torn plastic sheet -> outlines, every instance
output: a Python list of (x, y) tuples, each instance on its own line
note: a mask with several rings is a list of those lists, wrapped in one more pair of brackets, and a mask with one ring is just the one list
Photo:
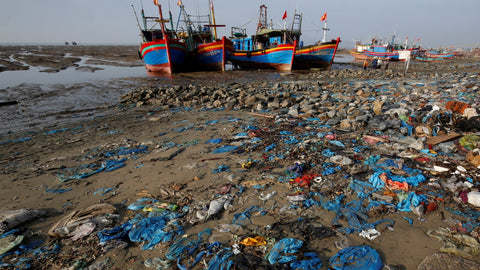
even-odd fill
[(108, 157), (126, 155), (133, 154), (146, 153), (148, 148), (149, 147), (145, 145), (141, 145), (137, 148), (135, 148), (121, 147), (115, 150), (110, 151), (104, 154), (104, 155)]
[(224, 249), (218, 252), (209, 262), (207, 270), (214, 270), (219, 269), (221, 270), (226, 269), (230, 269), (233, 264), (232, 260), (227, 259), (234, 254), (233, 253), (230, 248), (224, 248)]
[(128, 235), (130, 240), (134, 242), (146, 242), (142, 248), (143, 250), (152, 249), (156, 245), (161, 242), (167, 242), (173, 239), (175, 235), (179, 235), (183, 234), (183, 229), (178, 223), (175, 219), (179, 217), (179, 214), (168, 211), (164, 211), (160, 212), (154, 212), (159, 215), (144, 218), (137, 222), (129, 232)]
[(375, 190), (375, 186), (369, 183), (357, 180), (352, 180), (349, 186), (349, 187), (357, 193), (358, 198), (364, 199), (370, 196)]
[(333, 174), (337, 173), (336, 172), (341, 170), (341, 167), (339, 166), (334, 167), (333, 165), (335, 164), (328, 162), (326, 163), (324, 163), (323, 166), (324, 169), (322, 173), (322, 176), (327, 176)]
[(222, 164), (217, 167), (218, 168), (212, 169), (212, 173), (213, 173), (216, 174), (214, 173), (226, 172), (230, 171), (229, 166), (225, 165), (226, 164)]
[(323, 149), (322, 154), (323, 156), (328, 157), (334, 156), (336, 153), (330, 149), (328, 148), (324, 150)]
[(209, 143), (216, 144), (222, 142), (222, 139), (220, 138), (214, 138), (210, 139), (204, 143)]
[(61, 182), (65, 182), (74, 179), (82, 179), (86, 178), (103, 171), (107, 171), (106, 172), (115, 170), (124, 167), (125, 165), (126, 158), (122, 158), (124, 159), (115, 159), (103, 161), (101, 167), (96, 170), (88, 172), (78, 173), (71, 176), (66, 177), (63, 175), (57, 174), (57, 176), (60, 180)]
[(407, 198), (401, 201), (397, 204), (397, 210), (407, 212), (412, 211), (413, 208), (417, 207), (420, 203), (425, 202), (426, 202), (428, 198), (427, 195), (423, 194), (418, 195), (414, 192), (409, 192)]
[(56, 186), (58, 187), (47, 188), (45, 191), (47, 193), (53, 193), (62, 194), (69, 191), (74, 190), (71, 188), (65, 189), (59, 187), (61, 186)]
[(361, 201), (355, 200), (346, 205), (337, 212), (336, 211), (337, 215), (332, 222), (332, 224), (339, 224), (338, 220), (344, 216), (346, 221), (347, 219), (349, 227), (344, 226), (337, 229), (341, 232), (345, 234), (356, 233), (366, 230), (370, 229), (374, 229), (377, 225), (384, 222), (389, 222), (391, 226), (395, 223), (393, 220), (386, 219), (370, 223), (368, 221), (369, 218), (367, 214), (367, 210), (363, 207)]
[(266, 147), (264, 152), (267, 152), (275, 148), (276, 148), (276, 144), (274, 143), (272, 144), (270, 144), (270, 145)]
[(128, 235), (129, 231), (132, 229), (134, 224), (129, 221), (123, 224), (110, 229), (106, 229), (101, 231), (97, 233), (97, 237), (98, 237), (100, 241), (100, 245), (104, 245), (107, 242), (111, 240), (118, 239), (125, 239)]
[(293, 269), (312, 270), (321, 269), (323, 264), (322, 263), (322, 262), (316, 253), (310, 252), (302, 254), (309, 259), (307, 259), (299, 261), (293, 261), (289, 266)]
[(226, 145), (221, 147), (220, 147), (214, 150), (212, 153), (216, 154), (230, 152), (235, 150), (238, 149), (238, 146)]
[(387, 178), (393, 181), (404, 183), (404, 182), (411, 186), (416, 187), (421, 183), (425, 182), (428, 179), (422, 174), (418, 174), (414, 176), (405, 176), (395, 175), (391, 174), (388, 170), (386, 171), (380, 170), (376, 172), (367, 180), (377, 189), (385, 187), (385, 183), (381, 178), (380, 180), (380, 176), (383, 172), (387, 174)]
[(254, 204), (253, 206), (251, 206), (244, 211), (240, 213), (236, 213), (234, 216), (232, 223), (232, 224), (243, 225), (247, 223), (248, 222), (251, 224), (250, 216), (252, 211), (258, 211), (263, 210)]
[(402, 119), (402, 123), (401, 121), (402, 125), (400, 126), (407, 128), (408, 132), (408, 135), (411, 136), (412, 136), (414, 128), (414, 126), (408, 124), (404, 121)]
[(344, 148), (345, 148), (345, 145), (341, 142), (337, 140), (333, 140), (328, 143)]
[(51, 130), (44, 133), (44, 135), (49, 135), (57, 133), (62, 132), (69, 130), (68, 128), (65, 128), (61, 129)]
[(22, 142), (31, 140), (31, 137), (25, 137), (21, 138), (12, 140), (7, 140), (0, 142), (0, 146), (1, 145), (12, 142)]
[(363, 270), (379, 270), (383, 268), (383, 263), (380, 256), (376, 250), (368, 246), (364, 245), (365, 246), (358, 246), (348, 247), (339, 251), (337, 254), (330, 258), (329, 262), (332, 268), (338, 270), (356, 270), (354, 269)]
[(110, 192), (111, 191), (115, 190), (115, 187), (105, 188), (107, 187), (103, 187), (98, 189), (92, 194), (102, 196)]
[(137, 201), (131, 204), (126, 208), (129, 210), (133, 210), (133, 211), (142, 209), (146, 206), (150, 205), (158, 201), (157, 199), (149, 198), (138, 198)]
[[(193, 235), (186, 237), (177, 236), (173, 244), (169, 246), (165, 255), (167, 259), (172, 260), (178, 260), (178, 265), (182, 258), (192, 255), (195, 251), (202, 243), (203, 241), (208, 239), (211, 235), (211, 229), (206, 229), (195, 235)], [(197, 239), (192, 239), (196, 236)], [(194, 263), (190, 266), (193, 267)]]
[(296, 260), (297, 256), (293, 255), (285, 255), (288, 254), (297, 253), (303, 244), (303, 241), (292, 238), (284, 238), (277, 242), (269, 253), (268, 256), (268, 260), (270, 264), (281, 263), (287, 263)]

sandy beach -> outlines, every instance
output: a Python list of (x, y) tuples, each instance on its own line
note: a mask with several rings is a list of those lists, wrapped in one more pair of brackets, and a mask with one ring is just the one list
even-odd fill
[[(67, 86), (57, 85), (46, 95), (43, 86), (22, 85), (0, 89), (3, 100), (16, 100), (17, 104), (2, 106), (2, 130), (0, 134), (0, 210), (41, 209), (31, 218), (14, 226), (3, 223), (3, 232), (18, 229), (10, 234), (22, 237), (21, 243), (7, 250), (0, 260), (7, 269), (82, 269), (179, 269), (177, 261), (191, 269), (226, 269), (229, 259), (231, 269), (295, 269), (291, 262), (307, 262), (312, 251), (318, 258), (310, 269), (334, 269), (329, 260), (348, 247), (370, 247), (377, 252), (384, 269), (476, 269), (480, 268), (479, 209), (472, 197), (477, 194), (480, 174), (476, 161), (480, 128), (478, 117), (472, 113), (479, 111), (480, 59), (466, 57), (439, 63), (412, 62), (406, 74), (403, 63), (391, 63), (388, 70), (364, 70), (352, 64), (337, 69), (279, 73), (268, 71), (238, 71), (176, 74), (171, 78), (131, 77)], [(92, 69), (95, 64), (130, 67), (141, 65), (135, 46), (104, 47), (88, 46), (60, 46), (56, 47), (25, 47), (21, 54), (11, 47), (0, 47), (2, 71), (23, 70), (27, 65), (43, 67), (45, 73), (72, 68)], [(302, 241), (301, 247), (272, 256), (283, 238)], [(150, 237), (132, 239), (132, 231), (161, 218), (165, 223), (154, 228), (142, 227)], [(472, 114), (467, 116), (446, 104), (453, 100), (467, 104)], [(174, 256), (172, 247), (181, 247), (196, 240), (196, 249), (185, 249)], [(71, 93), (89, 89), (82, 104), (75, 103), (76, 97)], [(438, 253), (447, 255), (436, 260), (439, 264), (421, 261)], [(81, 57), (89, 57), (88, 61), (78, 67)], [(202, 250), (204, 256), (190, 268)], [(366, 237), (359, 234), (375, 228)], [(100, 241), (106, 235), (112, 237), (107, 241)]]

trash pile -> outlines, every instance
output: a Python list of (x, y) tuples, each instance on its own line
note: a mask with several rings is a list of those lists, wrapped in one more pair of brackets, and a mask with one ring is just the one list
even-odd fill
[[(19, 222), (2, 219), (2, 268), (27, 269), (60, 258), (62, 267), (70, 269), (104, 269), (111, 266), (110, 256), (98, 257), (113, 250), (129, 248), (158, 251), (157, 255), (143, 260), (144, 267), (156, 269), (275, 269), (381, 269), (385, 266), (395, 269), (376, 248), (376, 241), (395, 230), (398, 223), (425, 224), (432, 215), (441, 215), (444, 227), (430, 229), (424, 233), (444, 244), (438, 251), (474, 260), (480, 252), (480, 189), (480, 130), (478, 74), (453, 74), (447, 79), (429, 80), (417, 79), (344, 81), (322, 84), (317, 81), (288, 82), (271, 85), (260, 83), (252, 86), (230, 85), (214, 93), (219, 98), (212, 101), (208, 109), (242, 107), (251, 109), (247, 119), (227, 119), (237, 123), (230, 136), (210, 137), (201, 143), (208, 144), (212, 151), (204, 154), (206, 160), (223, 159), (209, 175), (225, 182), (201, 194), (184, 192), (185, 184), (177, 183), (159, 194), (140, 194), (133, 203), (101, 204), (65, 214), (48, 232), (48, 237), (31, 234), (18, 226)], [(158, 89), (129, 95), (139, 97), (140, 105), (157, 98), (159, 104), (167, 102), (172, 88)], [(229, 87), (240, 89), (238, 93), (255, 88), (249, 97), (223, 103), (222, 94)], [(188, 93), (188, 88), (177, 88), (190, 105), (201, 103), (202, 92), (212, 92), (205, 87)], [(97, 256), (80, 256), (77, 250), (71, 250), (69, 256), (60, 255), (62, 247), (79, 244)], [(174, 149), (169, 160), (189, 147), (199, 143), (177, 145), (164, 142), (156, 147)], [(140, 147), (119, 150), (145, 153), (147, 149)], [(349, 238), (358, 237), (364, 240), (362, 244), (351, 244)], [(179, 113), (188, 113), (194, 109), (185, 106)], [(31, 212), (29, 220), (43, 213)], [(190, 132), (193, 126), (174, 132)], [(87, 173), (97, 172), (97, 167)], [(210, 125), (222, 124), (212, 121)]]

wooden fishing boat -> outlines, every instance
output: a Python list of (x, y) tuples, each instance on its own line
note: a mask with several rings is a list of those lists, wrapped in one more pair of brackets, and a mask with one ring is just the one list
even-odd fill
[(225, 27), (225, 25), (217, 25), (215, 21), (213, 1), (209, 0), (210, 14), (205, 16), (194, 16), (187, 14), (183, 5), (180, 0), (179, 3), (181, 11), (180, 18), (183, 13), (183, 20), (179, 23), (184, 26), (183, 31), (177, 30), (178, 33), (185, 39), (187, 46), (187, 62), (186, 66), (188, 71), (225, 71), (227, 60), (230, 56), (233, 49), (233, 46), (231, 41), (225, 37), (218, 39), (216, 28), (219, 27)]
[[(235, 66), (246, 69), (256, 68), (263, 69), (274, 69), (280, 71), (291, 71), (292, 69), (296, 42), (293, 44), (280, 44), (267, 49), (245, 50), (234, 50), (231, 55), (229, 59), (232, 63)], [(233, 42), (235, 43), (235, 39)]]
[[(139, 25), (143, 42), (140, 46), (139, 55), (144, 62), (148, 73), (152, 73), (153, 76), (158, 73), (163, 74), (170, 74), (180, 72), (184, 69), (184, 65), (187, 53), (186, 44), (177, 37), (175, 31), (166, 29), (165, 23), (169, 21), (164, 19), (162, 13), (161, 6), (158, 2), (158, 0), (154, 0), (154, 4), (158, 6), (159, 12), (159, 17), (146, 17), (142, 8), (143, 29)], [(159, 24), (160, 25), (160, 29), (152, 27)]]
[(424, 56), (427, 58), (437, 58), (446, 59), (450, 59), (454, 58), (455, 54), (454, 53), (449, 51), (435, 50), (429, 50), (424, 52)]
[(419, 46), (408, 46), (408, 37), (404, 44), (399, 44), (395, 43), (395, 35), (393, 35), (390, 42), (379, 41), (376, 37), (372, 38), (372, 42), (369, 44), (361, 44), (361, 42), (356, 42), (354, 49), (350, 50), (350, 54), (357, 60), (362, 60), (374, 58), (387, 59), (394, 61), (404, 61), (405, 59), (400, 56), (400, 52), (405, 51), (409, 51), (411, 56), (414, 57), (418, 55), (421, 49)]
[[(326, 34), (329, 29), (327, 27), (327, 12), (320, 18), (324, 23), (323, 31), (324, 31), (323, 39), (315, 44), (311, 45), (303, 46), (303, 42), (299, 42), (295, 52), (293, 68), (296, 69), (324, 68), (328, 68), (332, 65), (338, 46), (341, 41), (338, 36), (336, 40), (326, 41)], [(286, 37), (290, 36), (293, 40), (300, 40), (301, 36), (301, 28), (302, 14), (295, 14), (292, 23), (291, 30), (285, 35)]]
[(367, 59), (370, 59), (370, 57), (364, 54), (356, 49), (353, 49), (349, 50), (350, 56), (351, 54), (354, 58), (354, 61), (363, 61)]
[(188, 65), (191, 69), (195, 70), (210, 71), (226, 71), (226, 64), (232, 53), (233, 45), (231, 41), (225, 37), (221, 37), (223, 39), (204, 44), (200, 44), (188, 53)]
[(445, 58), (440, 58), (426, 57), (418, 56), (414, 59), (416, 60), (426, 62), (434, 62), (443, 61), (444, 59)]
[(281, 71), (291, 71), (293, 66), (295, 48), (297, 44), (296, 40), (290, 43), (282, 38), (284, 34), (283, 30), (271, 29), (267, 29), (266, 5), (260, 6), (260, 16), (256, 34), (251, 36), (246, 36), (246, 30), (234, 27), (232, 27), (231, 39), (233, 43), (233, 50), (229, 60), (235, 67), (247, 69), (255, 68), (264, 69), (273, 69)]
[(338, 46), (340, 42), (339, 36), (336, 40), (332, 40), (327, 42), (320, 42), (317, 44), (301, 47), (297, 47), (295, 53), (293, 67), (295, 69), (323, 68), (329, 68), (333, 62)]
[(370, 48), (363, 50), (363, 54), (368, 57), (375, 58), (383, 58), (393, 60), (397, 60), (399, 59), (399, 55), (398, 51), (391, 48), (387, 45), (371, 45)]

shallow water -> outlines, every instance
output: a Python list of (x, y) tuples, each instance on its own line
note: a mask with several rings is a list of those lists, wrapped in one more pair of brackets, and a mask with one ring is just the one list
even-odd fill
[[(0, 101), (18, 101), (16, 105), (0, 106), (0, 134), (15, 132), (65, 123), (75, 119), (98, 116), (102, 108), (118, 104), (119, 98), (124, 94), (146, 85), (172, 85), (202, 83), (218, 84), (236, 82), (243, 83), (256, 80), (272, 81), (289, 75), (291, 72), (279, 72), (268, 70), (231, 70), (224, 72), (202, 72), (182, 73), (152, 78), (148, 75), (143, 65), (139, 66), (116, 66), (88, 64), (88, 57), (81, 57), (81, 61), (77, 65), (85, 71), (78, 71), (76, 67), (69, 67), (56, 73), (40, 72), (46, 69), (42, 67), (29, 66), (29, 70), (8, 71), (0, 72)], [(345, 57), (338, 57), (336, 63), (332, 64), (332, 69), (354, 68), (349, 62), (349, 55)], [(309, 71), (293, 71), (301, 73)], [(97, 70), (91, 72), (92, 68)]]
[(99, 68), (93, 72), (89, 71), (82, 71), (76, 70), (76, 67), (70, 67), (55, 73), (40, 72), (46, 68), (40, 67), (29, 66), (29, 70), (8, 71), (0, 72), (0, 89), (4, 89), (8, 87), (14, 87), (23, 84), (43, 84), (47, 85), (62, 84), (68, 84), (81, 83), (102, 80), (108, 80), (125, 77), (146, 77), (146, 71), (143, 65), (134, 67), (126, 66), (117, 66), (84, 64), (87, 59), (85, 58), (79, 63), (80, 67), (86, 67)]

